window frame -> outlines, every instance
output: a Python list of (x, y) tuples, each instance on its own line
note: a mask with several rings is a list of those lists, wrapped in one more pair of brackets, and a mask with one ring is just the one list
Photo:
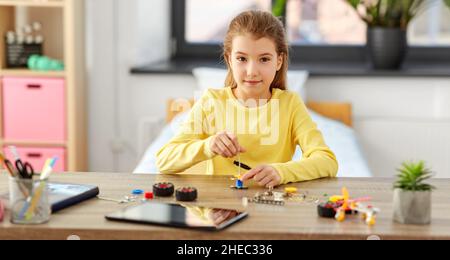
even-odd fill
[[(216, 59), (222, 56), (222, 48), (221, 44), (205, 43), (190, 43), (185, 40), (186, 0), (171, 0), (172, 44), (173, 42), (172, 54), (172, 58), (197, 59)], [(290, 46), (290, 58), (291, 62), (308, 63), (367, 63), (367, 57), (366, 46), (352, 45), (293, 45)], [(450, 47), (438, 46), (434, 47), (410, 46), (407, 53), (406, 62), (423, 63), (446, 63), (450, 62)]]

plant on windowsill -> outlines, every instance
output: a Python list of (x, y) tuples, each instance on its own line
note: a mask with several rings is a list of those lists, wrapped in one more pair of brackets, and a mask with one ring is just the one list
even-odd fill
[(272, 0), (272, 14), (276, 17), (278, 17), (283, 24), (285, 26), (286, 26), (286, 22), (287, 4), (287, 0)]
[(435, 187), (423, 182), (432, 177), (432, 171), (426, 167), (424, 160), (416, 163), (412, 162), (409, 163), (405, 162), (402, 164), (402, 168), (398, 169), (398, 178), (394, 185), (394, 200), (393, 204), (394, 208), (394, 221), (404, 224), (429, 224), (431, 221), (431, 192)]
[[(407, 38), (407, 29), (410, 22), (419, 14), (427, 9), (430, 4), (435, 4), (435, 1), (425, 0), (345, 0), (354, 8), (362, 20), (368, 25), (367, 36), (367, 50), (373, 66), (376, 69), (382, 69), (386, 70), (399, 69), (404, 61), (408, 47)], [(446, 5), (450, 7), (450, 0), (443, 0)]]

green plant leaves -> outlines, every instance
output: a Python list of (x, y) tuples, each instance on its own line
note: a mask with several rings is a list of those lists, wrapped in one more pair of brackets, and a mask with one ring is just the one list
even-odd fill
[(285, 8), (286, 8), (287, 0), (275, 0), (272, 7), (272, 12), (274, 16), (279, 17), (284, 16), (286, 11)]
[(428, 191), (434, 189), (434, 187), (430, 185), (422, 182), (429, 179), (433, 176), (432, 171), (426, 168), (424, 160), (419, 162), (417, 163), (411, 162), (409, 163), (405, 162), (402, 164), (402, 168), (398, 169), (399, 174), (397, 176), (398, 179), (394, 185), (394, 188), (398, 188), (403, 190), (414, 191)]
[(348, 0), (349, 4), (354, 8), (357, 9), (357, 8), (361, 2), (361, 0)]
[[(413, 18), (426, 9), (433, 2), (426, 0), (378, 0), (369, 4), (363, 0), (346, 0), (357, 12), (361, 19), (367, 23), (369, 27), (380, 27), (399, 28), (406, 29)], [(443, 0), (447, 4), (450, 8), (450, 0)], [(359, 12), (362, 8), (366, 12)]]
[(450, 6), (450, 0), (444, 0), (444, 2), (449, 8)]

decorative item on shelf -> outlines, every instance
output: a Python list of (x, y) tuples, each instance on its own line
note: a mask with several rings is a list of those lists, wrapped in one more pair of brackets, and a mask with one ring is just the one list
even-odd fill
[(419, 224), (423, 225), (431, 223), (431, 191), (435, 188), (428, 184), (424, 183), (424, 181), (432, 177), (432, 171), (426, 167), (424, 160), (417, 163), (412, 162), (408, 163), (404, 162), (399, 170), (398, 179), (394, 186), (394, 197), (393, 201), (394, 211), (394, 221), (404, 224)]
[(49, 57), (37, 55), (34, 55), (30, 56), (27, 63), (30, 70), (39, 71), (64, 71), (64, 65), (62, 61), (57, 60), (49, 58)]
[(33, 55), (42, 55), (43, 51), (43, 47), (44, 37), (39, 33), (42, 29), (42, 24), (38, 22), (35, 22), (30, 25), (26, 25), (22, 28), (20, 28), (15, 31), (8, 31), (5, 36), (6, 66), (8, 68), (26, 68), (27, 66), (28, 58)]
[[(386, 70), (399, 69), (402, 65), (407, 53), (408, 48), (407, 33), (407, 29), (410, 22), (422, 11), (426, 9), (428, 4), (432, 4), (436, 1), (420, 0), (404, 0), (400, 1), (382, 0), (375, 0), (371, 1), (363, 0), (346, 0), (356, 11), (360, 17), (368, 25), (367, 36), (367, 50), (372, 64), (375, 69), (382, 69)], [(450, 7), (450, 0), (443, 1)]]

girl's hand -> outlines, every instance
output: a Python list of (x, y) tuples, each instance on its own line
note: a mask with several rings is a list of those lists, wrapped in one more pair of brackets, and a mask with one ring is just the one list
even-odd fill
[(234, 157), (239, 154), (237, 153), (242, 153), (246, 152), (245, 148), (239, 145), (237, 137), (234, 134), (223, 131), (215, 135), (210, 143), (210, 147), (211, 151), (217, 155), (218, 155), (222, 156), (226, 158), (230, 158)]
[(260, 186), (264, 186), (268, 188), (272, 187), (272, 188), (277, 186), (281, 184), (281, 177), (277, 170), (271, 166), (267, 165), (261, 165), (249, 171), (245, 174), (242, 176), (241, 180), (244, 181), (252, 179), (257, 182)]

